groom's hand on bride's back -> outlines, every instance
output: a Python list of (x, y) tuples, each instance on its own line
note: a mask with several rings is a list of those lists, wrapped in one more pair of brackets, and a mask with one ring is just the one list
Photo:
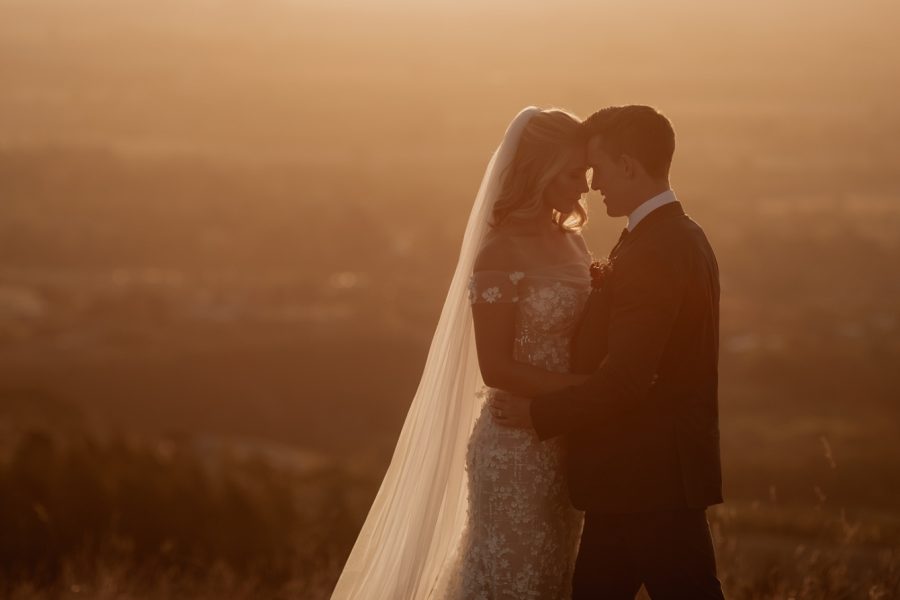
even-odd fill
[(531, 399), (516, 395), (500, 390), (495, 390), (489, 400), (492, 417), (495, 423), (505, 427), (523, 429), (533, 429), (530, 411)]

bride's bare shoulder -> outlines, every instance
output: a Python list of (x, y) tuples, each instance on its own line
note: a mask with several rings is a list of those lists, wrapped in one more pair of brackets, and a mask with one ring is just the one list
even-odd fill
[(511, 236), (501, 230), (491, 229), (486, 235), (475, 260), (474, 270), (478, 271), (499, 270), (497, 271), (514, 270), (520, 267), (523, 257), (521, 245)]

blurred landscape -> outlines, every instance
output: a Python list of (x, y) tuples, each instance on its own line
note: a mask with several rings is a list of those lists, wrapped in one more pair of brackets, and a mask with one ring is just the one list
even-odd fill
[[(228, 1), (0, 0), (0, 596), (15, 598), (327, 598), (380, 482), (420, 375), (482, 171), (510, 119), (523, 105), (564, 106), (583, 116), (609, 104), (650, 103), (671, 117), (679, 137), (671, 182), (687, 210), (705, 229), (719, 257), (722, 281), (720, 413), (727, 503), (710, 511), (725, 592), (737, 599), (900, 598), (900, 120), (900, 10), (886, 2), (637, 3), (423, 2)], [(593, 192), (586, 238), (596, 256), (605, 255), (624, 222), (608, 219)]]

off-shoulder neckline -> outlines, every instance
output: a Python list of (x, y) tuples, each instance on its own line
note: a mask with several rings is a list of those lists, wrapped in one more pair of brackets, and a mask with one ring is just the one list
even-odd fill
[(518, 268), (504, 269), (486, 269), (475, 271), (476, 272), (501, 272), (510, 273), (521, 272), (526, 274), (537, 271), (542, 271), (550, 269), (554, 269), (571, 265), (581, 265), (589, 267), (591, 263), (589, 256), (587, 260), (571, 261), (560, 263), (554, 263), (529, 269)]

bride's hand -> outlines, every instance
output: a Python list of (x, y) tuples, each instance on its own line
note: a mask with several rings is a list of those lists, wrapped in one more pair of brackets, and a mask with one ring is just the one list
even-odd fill
[(517, 396), (501, 390), (497, 390), (493, 394), (490, 400), (490, 408), (494, 422), (499, 425), (512, 428), (529, 429), (533, 428), (530, 412), (530, 406), (531, 400), (528, 398)]

